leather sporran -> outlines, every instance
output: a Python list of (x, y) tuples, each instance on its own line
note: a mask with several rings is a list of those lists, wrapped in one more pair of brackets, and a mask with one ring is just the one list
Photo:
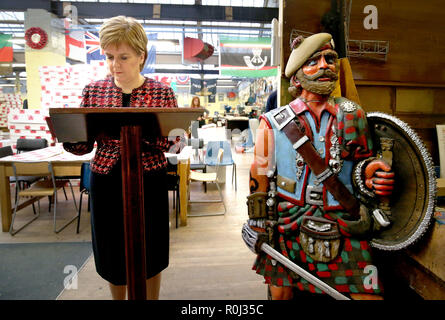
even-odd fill
[(320, 262), (329, 262), (337, 257), (341, 243), (341, 236), (338, 225), (336, 222), (323, 218), (319, 217), (305, 216), (302, 220), (300, 231), (300, 244), (304, 252), (314, 260)]

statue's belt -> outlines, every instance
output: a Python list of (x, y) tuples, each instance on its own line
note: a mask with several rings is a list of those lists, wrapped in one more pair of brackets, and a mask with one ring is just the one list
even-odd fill
[(288, 104), (286, 107), (278, 110), (272, 116), (272, 120), (278, 129), (282, 131), (292, 143), (293, 147), (303, 158), (306, 163), (315, 175), (318, 183), (323, 183), (336, 200), (355, 218), (359, 218), (360, 203), (350, 192), (331, 169), (319, 155), (315, 149), (309, 138), (305, 133), (305, 129), (292, 109)]

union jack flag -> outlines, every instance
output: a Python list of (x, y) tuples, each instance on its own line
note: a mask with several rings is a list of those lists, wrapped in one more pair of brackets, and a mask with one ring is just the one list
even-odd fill
[(99, 41), (99, 37), (98, 33), (86, 31), (85, 34), (85, 40), (87, 59), (87, 63), (89, 64), (91, 60), (105, 60), (106, 58), (103, 51), (100, 47)]

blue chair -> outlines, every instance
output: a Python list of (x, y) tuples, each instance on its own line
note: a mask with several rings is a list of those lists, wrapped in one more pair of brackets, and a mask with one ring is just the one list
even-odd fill
[(206, 153), (204, 163), (209, 166), (216, 166), (218, 162), (217, 155), (218, 155), (218, 151), (221, 147), (223, 150), (223, 157), (221, 163), (219, 163), (219, 166), (232, 166), (232, 184), (235, 183), (235, 192), (237, 189), (236, 168), (236, 164), (232, 156), (231, 145), (229, 141), (208, 141), (207, 146)]
[[(80, 188), (79, 186), (80, 191), (80, 195), (78, 213), (78, 217), (77, 228), (76, 232), (79, 233), (79, 229), (81, 213), (82, 205), (82, 198), (83, 194), (85, 194), (89, 196), (90, 188), (90, 175), (91, 171), (89, 162), (84, 162), (81, 167), (81, 171)], [(88, 198), (88, 211), (90, 210), (90, 206), (89, 197)]]
[(167, 187), (168, 191), (173, 191), (173, 209), (175, 209), (176, 227), (178, 229), (179, 206), (180, 206), (179, 187), (180, 178), (177, 172), (178, 168), (177, 167), (177, 156), (168, 158), (168, 163), (166, 177)]

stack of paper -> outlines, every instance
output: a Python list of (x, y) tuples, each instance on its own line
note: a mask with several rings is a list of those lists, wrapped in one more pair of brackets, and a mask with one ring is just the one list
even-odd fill
[(8, 118), (10, 134), (10, 138), (13, 142), (13, 149), (15, 149), (15, 144), (18, 138), (35, 139), (46, 139), (49, 145), (54, 145), (55, 141), (53, 140), (47, 125), (46, 122), (45, 117), (48, 116), (48, 110), (24, 109), (11, 109)]
[(41, 103), (42, 109), (55, 108), (72, 108), (79, 107), (82, 97), (82, 92), (85, 86), (93, 81), (105, 78), (106, 74), (106, 70), (105, 63), (102, 61), (94, 65), (84, 64), (61, 66), (46, 66), (40, 67), (39, 71), (41, 83)]
[(6, 94), (2, 92), (0, 92), (0, 127), (4, 127), (4, 128), (8, 127), (8, 114), (10, 109), (19, 109), (22, 107), (22, 103), (21, 96), (16, 94)]

